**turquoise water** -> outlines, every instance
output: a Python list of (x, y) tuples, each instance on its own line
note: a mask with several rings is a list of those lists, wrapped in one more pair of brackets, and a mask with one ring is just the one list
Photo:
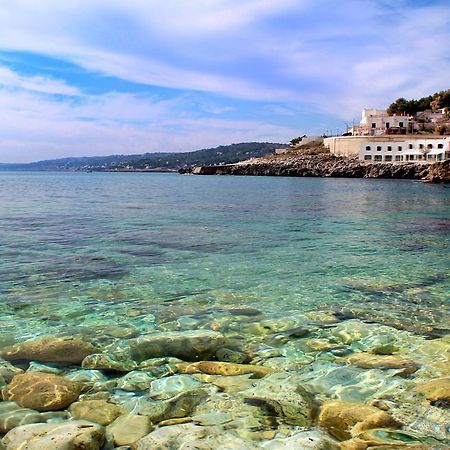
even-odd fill
[[(0, 173), (0, 293), (3, 320), (0, 335), (8, 340), (64, 331), (67, 326), (79, 328), (97, 323), (121, 324), (129, 309), (146, 310), (134, 318), (134, 325), (148, 327), (148, 313), (156, 315), (170, 305), (183, 305), (193, 308), (251, 306), (273, 316), (283, 316), (293, 311), (311, 310), (318, 307), (336, 309), (348, 304), (370, 309), (387, 308), (394, 314), (412, 314), (405, 321), (418, 317), (422, 324), (445, 327), (442, 314), (449, 291), (450, 188), (405, 181), (244, 177), (201, 177), (166, 174)], [(418, 305), (427, 305), (427, 310), (417, 311)]]
[[(428, 449), (447, 449), (450, 444), (448, 389), (450, 373), (449, 243), (450, 239), (450, 187), (410, 181), (264, 177), (183, 176), (172, 174), (76, 173), (0, 173), (0, 351), (15, 367), (0, 358), (0, 386), (15, 382), (17, 372), (55, 373), (86, 384), (77, 401), (102, 399), (121, 408), (119, 420), (133, 420), (134, 415), (145, 416), (157, 427), (136, 448), (149, 448), (160, 442), (160, 448), (245, 449), (317, 448), (338, 449), (337, 434), (321, 415), (334, 401), (359, 404), (376, 406), (374, 412), (388, 411), (402, 432), (386, 426), (355, 437), (389, 446), (407, 441)], [(0, 402), (0, 435), (19, 424), (35, 421), (69, 425), (76, 414), (67, 405), (59, 406), (56, 415), (31, 415), (8, 402)], [(55, 336), (59, 346), (64, 335), (96, 347), (77, 360), (68, 362), (63, 349), (48, 357), (48, 345)], [(185, 361), (199, 360), (252, 364), (238, 367), (245, 375), (231, 376), (227, 368), (187, 366)], [(114, 438), (115, 445), (130, 444), (143, 435), (122, 436), (123, 428)], [(447, 390), (423, 394), (437, 377)], [(15, 389), (7, 386), (8, 398), (21, 402)], [(248, 378), (257, 365), (263, 379)], [(188, 422), (181, 425), (169, 421), (175, 418)], [(18, 347), (23, 359), (13, 357)], [(96, 448), (111, 449), (111, 442)]]

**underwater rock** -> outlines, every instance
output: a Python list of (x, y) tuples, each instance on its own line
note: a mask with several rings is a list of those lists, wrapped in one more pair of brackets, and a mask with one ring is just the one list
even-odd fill
[(187, 392), (198, 388), (203, 384), (189, 375), (183, 374), (181, 375), (175, 375), (159, 379), (153, 380), (150, 386), (149, 396), (158, 399), (167, 399), (179, 394), (180, 393)]
[(0, 359), (0, 387), (2, 378), (6, 384), (10, 382), (13, 378), (16, 375), (24, 373), (25, 372), (21, 369), (12, 365), (12, 364), (4, 360)]
[(267, 375), (267, 374), (275, 372), (275, 370), (267, 367), (255, 365), (240, 364), (212, 361), (201, 361), (199, 362), (189, 364), (185, 363), (181, 363), (177, 365), (178, 371), (181, 373), (193, 374), (191, 373), (203, 373), (211, 375), (223, 375), (228, 376), (248, 374), (253, 374), (253, 378), (261, 378)]
[(82, 384), (71, 381), (61, 376), (46, 373), (36, 372), (27, 373), (16, 375), (8, 385), (2, 389), (3, 399), (16, 401), (20, 406), (33, 409), (40, 411), (48, 411), (64, 409), (76, 400), (81, 392)]
[(340, 320), (331, 312), (317, 311), (313, 310), (315, 311), (308, 311), (304, 314), (307, 318), (312, 320), (317, 323), (327, 325), (338, 323)]
[(221, 391), (229, 393), (236, 393), (248, 389), (253, 386), (254, 380), (255, 379), (251, 379), (251, 374), (240, 375), (234, 376), (228, 376), (210, 375), (201, 373), (193, 375), (196, 379), (204, 383), (209, 383), (219, 387)]
[(97, 424), (85, 421), (72, 421), (55, 424), (36, 424), (26, 425), (15, 428), (6, 434), (2, 441), (7, 450), (79, 450), (100, 450), (103, 446), (105, 439), (105, 431), (103, 427)]
[(216, 392), (197, 405), (192, 416), (193, 419), (198, 417), (207, 416), (212, 412), (217, 413), (222, 413), (222, 418), (229, 417), (226, 427), (227, 430), (234, 429), (238, 435), (245, 438), (250, 437), (249, 434), (258, 430), (262, 430), (273, 427), (275, 419), (272, 415), (268, 414), (257, 405), (252, 405), (246, 402), (245, 398), (236, 395), (232, 395), (222, 392)]
[(347, 361), (352, 364), (365, 369), (379, 369), (383, 370), (396, 369), (402, 370), (397, 374), (404, 376), (411, 374), (418, 370), (418, 365), (412, 360), (407, 358), (403, 358), (399, 356), (387, 355), (374, 355), (369, 353), (361, 352), (353, 355), (348, 358)]
[(38, 362), (33, 361), (31, 362), (30, 362), (29, 366), (26, 372), (37, 372), (50, 373), (58, 375), (62, 373), (64, 371), (56, 367), (54, 367), (47, 365), (42, 364)]
[(108, 378), (102, 372), (98, 370), (93, 370), (87, 369), (89, 370), (76, 370), (65, 374), (65, 377), (75, 382), (91, 383), (102, 382), (107, 382)]
[(137, 368), (137, 364), (133, 361), (125, 360), (117, 360), (105, 354), (100, 354), (99, 353), (90, 355), (83, 359), (81, 366), (85, 369), (98, 369), (115, 371), (122, 372), (129, 372), (134, 370)]
[(4, 402), (0, 402), (0, 433), (6, 434), (5, 433), (18, 426), (29, 424), (45, 422), (45, 420), (38, 411), (20, 407), (17, 403), (6, 401)]
[(143, 391), (150, 388), (151, 384), (155, 379), (152, 372), (140, 371), (131, 371), (124, 376), (117, 380), (117, 389), (128, 391)]
[(208, 426), (219, 425), (230, 422), (232, 419), (227, 412), (215, 411), (210, 411), (212, 412), (201, 414), (197, 414), (192, 417), (193, 422), (202, 426)]
[(222, 428), (214, 427), (205, 427), (189, 423), (160, 427), (130, 446), (132, 450), (141, 450), (192, 449), (213, 450), (217, 449), (238, 450), (255, 450), (255, 446), (254, 442), (236, 436), (229, 432), (225, 433)]
[(121, 413), (120, 408), (115, 404), (102, 400), (84, 400), (70, 404), (69, 410), (73, 418), (86, 420), (97, 423), (103, 426), (107, 425), (114, 421)]
[(398, 428), (402, 425), (389, 414), (370, 405), (346, 402), (341, 400), (329, 400), (323, 404), (319, 417), (319, 424), (329, 432), (333, 436), (341, 440), (347, 440), (366, 430), (385, 427)]
[(245, 362), (248, 358), (244, 353), (228, 349), (229, 348), (220, 348), (216, 353), (216, 358), (220, 361), (233, 363), (237, 364), (241, 364)]
[(259, 310), (254, 308), (247, 307), (245, 308), (230, 308), (225, 311), (228, 311), (231, 315), (238, 316), (245, 316), (252, 317), (261, 315), (263, 313)]
[(92, 344), (77, 338), (65, 337), (58, 337), (48, 336), (20, 343), (1, 349), (0, 354), (3, 358), (11, 361), (18, 360), (29, 360), (47, 362), (65, 362), (79, 364), (85, 357), (98, 351)]
[(428, 382), (415, 387), (414, 391), (424, 394), (427, 399), (434, 404), (445, 404), (448, 408), (450, 405), (450, 377), (440, 378), (432, 380)]
[(168, 356), (172, 356), (187, 361), (194, 361), (211, 359), (215, 354), (218, 349), (224, 347), (225, 339), (223, 335), (217, 332), (205, 330), (198, 330), (200, 331), (166, 332), (149, 335), (129, 340), (132, 358), (137, 362), (141, 362), (147, 359)]
[(393, 344), (388, 343), (386, 344), (382, 344), (378, 346), (371, 349), (370, 353), (377, 355), (391, 355), (398, 352), (399, 351), (399, 347), (398, 347)]
[[(356, 438), (342, 443), (340, 448), (343, 450), (355, 450), (360, 449), (364, 450), (368, 448), (393, 449), (398, 448), (402, 450), (412, 449), (417, 450), (428, 450), (431, 448), (442, 448), (439, 441), (434, 440), (428, 438), (426, 444), (416, 435), (404, 431), (388, 429), (372, 429), (359, 434)], [(437, 445), (431, 447), (427, 444), (433, 444)]]
[(123, 446), (132, 444), (146, 435), (154, 428), (149, 417), (130, 413), (119, 417), (107, 427), (107, 432), (111, 434), (115, 445), (118, 446)]
[(244, 391), (240, 394), (248, 404), (266, 407), (275, 415), (295, 420), (295, 424), (307, 426), (311, 424), (314, 414), (315, 409), (312, 397), (309, 393), (305, 391), (294, 376), (284, 373), (274, 373), (255, 383), (253, 388)]
[[(394, 418), (403, 424), (403, 430), (418, 434), (422, 436), (432, 437), (438, 440), (445, 438), (450, 447), (450, 410), (433, 406), (428, 404), (421, 404), (417, 393), (415, 397), (411, 398), (409, 403), (399, 402), (390, 407), (389, 412)], [(408, 401), (405, 397), (403, 400)]]
[(310, 350), (318, 352), (325, 351), (333, 350), (336, 349), (340, 349), (344, 347), (341, 343), (332, 342), (327, 339), (323, 338), (318, 338), (316, 339), (309, 339), (305, 342), (305, 346)]
[(187, 417), (192, 415), (194, 408), (202, 402), (210, 394), (204, 389), (197, 389), (190, 391), (181, 393), (167, 400), (157, 401), (152, 401), (150, 400), (140, 407), (135, 408), (136, 412), (147, 417), (154, 423), (170, 419)]
[(277, 438), (261, 444), (261, 448), (265, 450), (289, 450), (293, 449), (310, 450), (340, 450), (339, 443), (321, 431), (312, 430), (310, 431), (300, 431), (287, 438)]

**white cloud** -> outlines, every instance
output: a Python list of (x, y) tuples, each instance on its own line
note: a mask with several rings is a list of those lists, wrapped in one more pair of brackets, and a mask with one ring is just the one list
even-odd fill
[(24, 76), (10, 70), (9, 68), (0, 66), (0, 84), (9, 87), (17, 88), (49, 94), (56, 94), (70, 96), (78, 96), (82, 94), (78, 89), (68, 85), (63, 81), (41, 76)]
[[(53, 154), (94, 152), (130, 151), (194, 149), (236, 140), (254, 140), (259, 137), (269, 140), (287, 140), (301, 132), (290, 126), (278, 127), (282, 117), (288, 122), (298, 112), (302, 120), (307, 120), (304, 110), (307, 106), (314, 114), (323, 113), (331, 120), (356, 118), (364, 106), (383, 107), (399, 96), (420, 97), (448, 87), (450, 68), (450, 7), (436, 2), (420, 7), (407, 0), (388, 2), (381, 0), (241, 0), (199, 0), (195, 1), (173, 0), (88, 0), (56, 2), (52, 0), (9, 0), (0, 7), (0, 49), (38, 53), (72, 62), (90, 71), (142, 84), (178, 89), (185, 93), (163, 101), (147, 96), (113, 92), (102, 95), (84, 95), (79, 89), (45, 74), (25, 76), (0, 67), (0, 84), (6, 86), (1, 90), (0, 117), (5, 121), (0, 127), (9, 137), (1, 143), (2, 148), (51, 147)], [(257, 115), (262, 111), (278, 120), (241, 120), (233, 99), (247, 100)], [(218, 94), (223, 100), (213, 104), (200, 100), (201, 92)], [(75, 97), (61, 100), (48, 97), (53, 94)], [(219, 120), (222, 114), (235, 117), (233, 121)], [(198, 98), (193, 102), (191, 91), (199, 91)], [(205, 112), (218, 117), (205, 121)], [(312, 130), (312, 122), (304, 125)]]
[(80, 97), (75, 102), (68, 99), (61, 101), (39, 93), (34, 92), (0, 89), (0, 134), (2, 138), (0, 145), (1, 162), (12, 162), (31, 161), (39, 159), (63, 157), (69, 155), (89, 155), (139, 153), (155, 151), (187, 151), (229, 143), (259, 140), (264, 141), (287, 141), (297, 132), (293, 129), (250, 120), (197, 119), (183, 109), (183, 98), (159, 101), (137, 95), (113, 93)]

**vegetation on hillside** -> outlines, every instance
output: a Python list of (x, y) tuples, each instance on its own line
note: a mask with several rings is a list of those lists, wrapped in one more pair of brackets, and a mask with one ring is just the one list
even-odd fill
[(234, 144), (208, 149), (204, 149), (192, 152), (184, 153), (168, 153), (160, 155), (149, 155), (142, 159), (135, 161), (128, 162), (126, 161), (116, 167), (124, 168), (128, 166), (137, 169), (167, 168), (174, 169), (184, 168), (194, 166), (207, 165), (228, 164), (235, 163), (240, 161), (273, 153), (276, 148), (283, 147), (283, 144), (263, 143), (246, 143)]
[(119, 155), (88, 157), (76, 157), (42, 161), (26, 164), (0, 164), (0, 170), (60, 170), (81, 171), (91, 170), (95, 171), (108, 170), (176, 170), (197, 165), (205, 165), (228, 164), (273, 153), (276, 148), (286, 147), (286, 145), (275, 143), (262, 143), (253, 142), (235, 144), (200, 150), (192, 152), (176, 153), (149, 153), (137, 155)]
[(450, 89), (448, 90), (441, 91), (429, 96), (418, 99), (414, 99), (408, 100), (404, 98), (400, 98), (391, 104), (387, 109), (388, 114), (393, 115), (395, 114), (400, 115), (404, 114), (409, 115), (414, 115), (418, 112), (428, 110), (435, 110), (443, 108), (450, 108)]

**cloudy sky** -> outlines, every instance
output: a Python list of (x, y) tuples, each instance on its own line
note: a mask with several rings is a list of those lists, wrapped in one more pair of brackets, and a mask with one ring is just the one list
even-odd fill
[(0, 162), (18, 162), (69, 156), (95, 155), (152, 151), (187, 151), (235, 142), (256, 141), (286, 142), (301, 134), (320, 134), (332, 130), (345, 131), (345, 124), (359, 119), (363, 106), (384, 107), (398, 97), (419, 97), (450, 87), (450, 6), (447, 0), (93, 0), (3, 0), (0, 9)]

